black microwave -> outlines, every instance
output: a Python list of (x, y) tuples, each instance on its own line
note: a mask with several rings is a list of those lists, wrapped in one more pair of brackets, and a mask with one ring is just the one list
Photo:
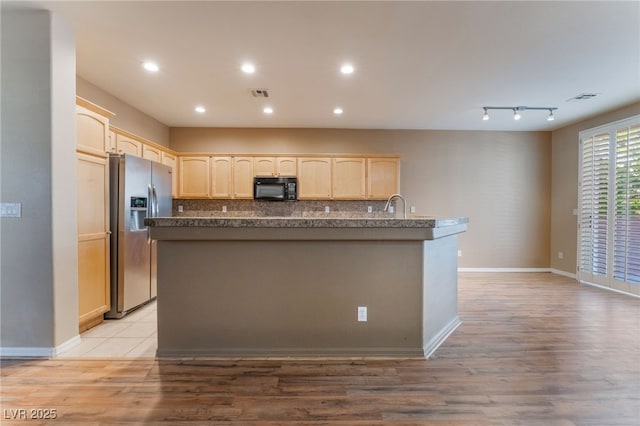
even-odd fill
[(293, 201), (297, 200), (297, 177), (262, 177), (258, 176), (254, 178), (254, 200), (277, 201)]

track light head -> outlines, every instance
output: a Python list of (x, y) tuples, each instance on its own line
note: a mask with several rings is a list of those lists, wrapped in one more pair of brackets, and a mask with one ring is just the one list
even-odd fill
[(489, 120), (490, 117), (489, 116), (487, 108), (485, 106), (484, 110), (483, 119), (482, 117), (483, 121), (485, 121)]
[(521, 115), (518, 108), (513, 108), (514, 116), (514, 120), (520, 120), (521, 116)]
[(549, 109), (549, 114), (547, 118), (548, 121), (554, 121), (555, 118), (553, 114), (553, 109)]

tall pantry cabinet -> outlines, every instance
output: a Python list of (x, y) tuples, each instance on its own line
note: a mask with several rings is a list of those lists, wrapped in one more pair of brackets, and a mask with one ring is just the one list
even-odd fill
[(110, 146), (109, 120), (114, 114), (81, 98), (77, 98), (76, 107), (76, 120), (77, 142), (76, 151), (78, 202), (78, 270), (79, 328), (81, 332), (103, 321), (103, 313), (110, 309), (110, 239), (109, 216), (109, 162), (108, 153)]

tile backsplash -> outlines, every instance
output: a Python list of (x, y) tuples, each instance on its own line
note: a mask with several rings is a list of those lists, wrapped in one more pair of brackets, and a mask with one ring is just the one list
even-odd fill
[[(174, 199), (172, 215), (176, 217), (333, 217), (384, 218), (395, 217), (394, 213), (383, 212), (386, 201), (373, 200), (351, 201), (335, 201), (331, 200), (323, 201), (272, 202), (268, 201), (241, 200), (179, 199)], [(372, 213), (367, 212), (371, 206)], [(330, 212), (325, 212), (327, 207)]]

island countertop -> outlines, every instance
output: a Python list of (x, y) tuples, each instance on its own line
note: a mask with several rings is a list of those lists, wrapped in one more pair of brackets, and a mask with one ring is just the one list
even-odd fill
[(466, 231), (468, 222), (466, 217), (452, 218), (418, 217), (405, 219), (385, 218), (306, 217), (159, 217), (145, 219), (145, 225), (149, 226), (151, 238), (158, 240), (202, 240), (213, 239), (238, 240), (255, 239), (266, 240), (273, 239), (346, 240), (359, 239), (368, 240), (375, 239), (430, 240)]
[(153, 227), (199, 227), (264, 228), (437, 228), (467, 224), (469, 219), (465, 217), (449, 218), (425, 217), (411, 217), (406, 219), (386, 218), (368, 218), (364, 217), (358, 218), (332, 217), (257, 217), (161, 217), (145, 219), (145, 225)]

